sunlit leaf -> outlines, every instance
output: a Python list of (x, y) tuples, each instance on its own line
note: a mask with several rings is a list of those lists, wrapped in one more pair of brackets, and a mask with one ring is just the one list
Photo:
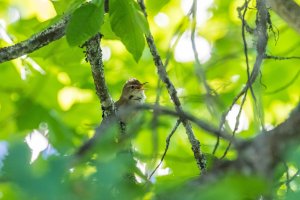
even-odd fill
[(79, 5), (80, 5), (84, 2), (86, 1), (82, 0), (51, 0), (51, 2), (53, 5), (58, 15), (65, 14), (68, 12), (72, 12), (75, 9), (79, 7)]
[(149, 12), (153, 13), (152, 12), (154, 13), (152, 14), (155, 14), (161, 10), (164, 6), (170, 2), (170, 0), (162, 0), (158, 1), (148, 0), (147, 2), (146, 0), (146, 5), (149, 10)]
[(104, 14), (103, 5), (98, 7), (95, 4), (89, 3), (82, 6), (76, 10), (73, 14), (67, 27), (66, 34), (67, 40), (68, 42), (71, 46), (80, 45), (82, 44), (92, 36), (96, 34), (100, 29), (101, 26), (103, 22)]
[(127, 49), (133, 56), (136, 61), (139, 61), (140, 58), (144, 49), (145, 43), (144, 34), (147, 34), (148, 30), (148, 26), (146, 21), (142, 14), (139, 10), (135, 1), (131, 0), (111, 0), (110, 3), (110, 11), (109, 9), (111, 27), (114, 32), (121, 40)]

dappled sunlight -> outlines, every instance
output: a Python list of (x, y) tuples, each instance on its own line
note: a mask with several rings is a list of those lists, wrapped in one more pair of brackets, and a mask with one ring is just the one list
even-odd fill
[[(163, 167), (164, 163), (161, 163), (159, 167), (155, 170), (155, 173), (151, 176), (149, 180), (153, 183), (157, 182), (156, 181), (156, 177), (161, 176), (165, 176), (170, 174), (171, 173), (171, 169), (167, 167)], [(148, 164), (140, 161), (141, 160), (137, 160), (137, 164), (136, 165), (139, 170), (149, 178), (150, 174), (152, 174), (152, 173), (154, 169), (150, 169), (148, 168)], [(142, 178), (137, 175), (135, 176), (136, 180), (140, 183), (144, 183), (145, 182)], [(154, 166), (156, 167), (160, 161), (158, 161)]]
[[(46, 74), (46, 73), (40, 65), (33, 59), (29, 57), (26, 56), (28, 55), (24, 55), (19, 58), (14, 60), (13, 61), (13, 62), (16, 68), (19, 73), (22, 80), (26, 80), (28, 77), (28, 76), (32, 74), (32, 71), (30, 70), (34, 70), (36, 71), (43, 75)], [(15, 44), (14, 43), (11, 37), (7, 32), (6, 27), (6, 23), (4, 20), (0, 19), (0, 39), (6, 42), (7, 44), (11, 45)]]
[[(44, 128), (36, 129), (35, 129), (25, 137), (25, 141), (30, 149), (31, 151), (31, 156), (30, 163), (32, 163), (38, 158), (41, 153), (43, 153), (43, 156), (46, 158), (51, 155), (56, 155), (57, 153), (57, 151), (53, 148), (49, 142), (48, 138), (48, 134), (49, 130), (48, 131), (47, 127), (42, 127)], [(40, 126), (48, 126), (44, 123), (40, 123), (42, 124), (44, 124)]]
[[(192, 46), (191, 37), (191, 33), (190, 31), (186, 31), (182, 36), (179, 41), (175, 49), (174, 54), (175, 60), (182, 63), (189, 62), (194, 62), (195, 60), (194, 52)], [(199, 61), (203, 64), (209, 60), (211, 56), (211, 46), (208, 41), (204, 38), (196, 35), (195, 38), (195, 43)]]
[(10, 7), (8, 10), (8, 23), (12, 23), (17, 22), (21, 18), (19, 10), (15, 7)]
[(79, 89), (79, 88), (69, 86), (62, 88), (58, 93), (58, 97), (57, 95), (58, 102), (62, 110), (66, 111), (70, 109), (74, 104), (79, 103), (89, 102), (93, 97), (93, 92), (90, 90)]
[(46, 138), (47, 132), (45, 132), (43, 133), (38, 130), (33, 130), (31, 133), (26, 136), (25, 141), (28, 145), (31, 150), (32, 153), (30, 163), (32, 163), (38, 158), (39, 154), (47, 148), (49, 144), (47, 137)]
[(25, 59), (28, 64), (35, 70), (39, 72), (40, 74), (45, 75), (46, 73), (39, 64), (32, 59), (33, 58), (27, 57)]
[(236, 74), (238, 75), (235, 75), (231, 76), (231, 80), (234, 84), (235, 83), (240, 79), (240, 75)]
[(4, 141), (0, 141), (0, 169), (2, 169), (3, 165), (3, 161), (8, 154), (8, 142)]
[[(170, 175), (172, 172), (170, 168), (168, 167), (163, 167), (164, 165), (164, 163), (165, 162), (161, 163), (159, 167), (156, 169), (155, 173), (151, 176), (150, 180), (153, 184), (154, 183), (157, 181), (157, 177)], [(153, 171), (149, 172), (152, 173), (152, 172)]]
[(67, 85), (71, 84), (71, 80), (69, 76), (66, 72), (60, 72), (57, 74), (57, 78), (59, 82), (65, 85)]
[(110, 47), (106, 46), (103, 46), (102, 49), (102, 57), (103, 61), (108, 61), (111, 57), (111, 51)]
[(161, 12), (157, 14), (154, 18), (155, 23), (160, 27), (166, 27), (168, 26), (170, 21), (168, 15), (164, 14), (166, 13)]
[(273, 119), (273, 122), (276, 122), (276, 124), (282, 123), (289, 115), (289, 112), (293, 110), (294, 105), (285, 103), (277, 100), (274, 100), (270, 105), (270, 110), (272, 114)]
[[(240, 105), (236, 104), (235, 104), (229, 112), (227, 116), (226, 115), (226, 120), (229, 125), (230, 128), (233, 132), (234, 130), (236, 125), (237, 119), (238, 114), (240, 109), (241, 109)], [(236, 133), (238, 133), (242, 131), (248, 130), (249, 126), (249, 122), (248, 118), (245, 113), (243, 109), (242, 109), (237, 128)]]
[(12, 39), (10, 37), (7, 32), (6, 27), (7, 26), (5, 21), (2, 19), (0, 19), (0, 39), (4, 41), (8, 44), (12, 45), (13, 43)]
[[(212, 12), (209, 11), (209, 9), (212, 5), (213, 4), (213, 0), (207, 0), (203, 1), (197, 1), (197, 14), (196, 12), (197, 25), (200, 26), (204, 24), (212, 15)], [(193, 0), (181, 0), (181, 7), (186, 15), (188, 14), (192, 6), (193, 2)]]
[[(56, 16), (56, 12), (52, 4), (49, 0), (25, 0), (21, 1), (17, 0), (12, 0), (11, 3), (13, 6), (13, 7), (18, 9), (20, 13), (21, 14), (16, 14), (15, 10), (13, 14), (14, 15), (21, 15), (21, 17), (25, 18), (29, 18), (33, 16), (36, 16), (39, 21), (45, 21), (52, 18)], [(17, 16), (12, 16), (11, 19), (13, 19)]]

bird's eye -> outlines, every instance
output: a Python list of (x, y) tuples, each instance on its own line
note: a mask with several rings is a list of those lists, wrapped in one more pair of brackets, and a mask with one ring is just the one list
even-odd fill
[(131, 85), (131, 89), (134, 89), (136, 87), (132, 86)]

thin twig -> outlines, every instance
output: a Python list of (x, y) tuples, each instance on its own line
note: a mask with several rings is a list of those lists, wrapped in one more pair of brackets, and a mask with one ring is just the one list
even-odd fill
[(162, 163), (165, 157), (169, 147), (171, 138), (177, 129), (181, 122), (179, 119), (176, 122), (176, 123), (172, 130), (166, 139), (166, 146), (163, 154), (159, 163), (149, 176), (148, 179), (150, 180), (151, 178), (160, 166)]
[(193, 3), (191, 10), (192, 20), (191, 40), (192, 46), (192, 47), (196, 64), (196, 69), (198, 66), (198, 73), (202, 81), (207, 94), (210, 95), (212, 94), (212, 90), (208, 84), (207, 82), (205, 73), (203, 67), (200, 62), (197, 49), (196, 46), (195, 40), (196, 32), (196, 27), (197, 21), (196, 17), (197, 9), (197, 0), (194, 0)]
[[(247, 95), (247, 92), (246, 92), (243, 97), (238, 113), (236, 117), (236, 120), (234, 130), (232, 132), (232, 138), (234, 138), (239, 126), (240, 117), (242, 112), (242, 109), (244, 105)], [(232, 144), (232, 143), (230, 140), (229, 143), (222, 156), (220, 159), (224, 159), (226, 156)]]
[[(262, 62), (265, 56), (266, 48), (268, 40), (267, 28), (268, 18), (268, 11), (266, 7), (265, 2), (264, 0), (257, 0), (257, 7), (258, 13), (257, 11), (256, 28), (256, 32), (257, 36), (256, 47), (257, 54), (253, 69), (251, 73), (249, 78), (248, 78), (246, 86), (236, 95), (228, 109), (225, 111), (221, 120), (220, 125), (219, 127), (222, 128), (226, 121), (226, 117), (232, 108), (240, 98), (242, 96), (246, 93), (247, 93), (248, 89), (252, 87), (252, 85), (255, 81), (260, 72), (260, 67), (261, 69)], [(263, 122), (262, 117), (260, 115), (261, 123), (264, 123)], [(251, 96), (255, 97), (253, 92)], [(263, 124), (261, 124), (263, 129)]]
[[(152, 127), (152, 132), (153, 152), (153, 156), (155, 159), (158, 152), (158, 129), (157, 131), (158, 123), (158, 115), (154, 110), (152, 117), (151, 125)], [(160, 99), (162, 88), (161, 84), (161, 80), (159, 79), (157, 82), (157, 87), (156, 94), (155, 105), (158, 106), (159, 106)]]
[[(176, 47), (179, 41), (182, 36), (183, 32), (181, 30), (184, 25), (184, 24), (187, 19), (187, 17), (184, 17), (179, 24), (172, 36), (172, 41), (169, 42), (169, 47), (167, 51), (165, 60), (164, 65), (165, 69), (167, 69), (168, 65), (172, 55), (172, 53)], [(158, 147), (157, 144), (157, 137), (158, 133), (157, 132), (158, 114), (154, 111), (153, 114), (152, 121), (151, 123), (153, 128), (153, 132), (152, 136), (153, 140), (153, 154), (155, 158), (156, 156)], [(157, 106), (159, 106), (160, 97), (162, 89), (161, 80), (162, 79), (158, 79), (157, 84), (157, 88), (155, 104)], [(176, 38), (174, 42), (173, 38)]]
[[(247, 72), (248, 81), (249, 83), (250, 77), (250, 70), (248, 54), (248, 45), (246, 39), (246, 35), (245, 31), (246, 27), (246, 22), (245, 17), (248, 9), (248, 5), (250, 1), (251, 0), (245, 0), (244, 9), (244, 11), (242, 17), (242, 38), (243, 42), (244, 52), (245, 59)], [(249, 88), (251, 92), (253, 98), (256, 103), (256, 98), (253, 89), (252, 84), (249, 84)], [(247, 92), (248, 91), (244, 92), (247, 93)]]
[[(248, 5), (250, 1), (251, 0), (245, 0), (244, 4), (240, 7), (237, 8), (239, 15), (240, 20), (241, 18), (242, 24), (242, 36), (244, 51), (245, 60), (246, 64), (248, 81), (250, 80), (250, 69), (248, 55), (248, 50), (245, 33), (245, 30), (248, 24), (247, 23), (245, 19), (245, 15), (246, 15), (248, 9)], [(221, 119), (221, 122), (219, 127), (220, 129), (221, 130), (226, 122), (226, 117), (232, 108), (232, 106), (230, 110), (227, 110)], [(239, 110), (239, 114), (237, 116), (236, 120), (235, 127), (232, 133), (233, 137), (234, 137), (239, 123), (239, 119), (242, 108), (242, 105)], [(220, 138), (218, 137), (214, 148), (213, 151), (213, 155), (214, 155), (218, 147), (220, 142)], [(229, 143), (221, 159), (225, 157), (231, 145), (231, 143)], [(243, 101), (241, 102), (245, 102), (246, 94), (247, 96), (248, 86), (246, 90), (243, 95), (244, 95)], [(253, 96), (254, 96), (254, 92), (253, 92), (251, 84), (250, 83), (250, 88)], [(231, 105), (233, 106), (234, 104)], [(243, 10), (243, 14), (242, 12)]]
[(283, 163), (285, 168), (286, 178), (286, 179), (285, 183), (286, 187), (288, 193), (291, 189), (289, 180), (290, 180), (289, 168), (288, 164), (284, 161)]
[(169, 115), (179, 117), (179, 118), (188, 120), (194, 123), (200, 128), (204, 130), (208, 133), (215, 136), (219, 136), (224, 139), (228, 141), (232, 141), (235, 145), (239, 142), (233, 138), (230, 134), (225, 131), (221, 130), (221, 131), (217, 128), (201, 119), (200, 119), (193, 115), (189, 113), (183, 111), (183, 110), (179, 112), (163, 106), (159, 106), (151, 104), (144, 104), (142, 105), (128, 106), (125, 111), (125, 113), (128, 108), (128, 112), (133, 110), (131, 109), (146, 110), (152, 110), (156, 112), (157, 112), (157, 114)]
[(190, 10), (190, 15), (192, 15), (191, 36), (191, 41), (195, 62), (195, 69), (197, 77), (198, 78), (200, 83), (202, 82), (205, 90), (206, 96), (205, 100), (206, 104), (206, 106), (210, 114), (215, 117), (218, 118), (218, 116), (216, 116), (216, 111), (214, 103), (214, 99), (217, 95), (216, 91), (211, 88), (208, 83), (206, 77), (205, 71), (203, 66), (200, 62), (198, 54), (198, 51), (196, 47), (195, 36), (196, 38), (196, 34), (197, 16), (196, 18), (197, 10), (197, 0), (194, 0), (192, 6)]
[[(288, 185), (298, 177), (299, 177), (300, 171), (300, 169), (298, 169), (293, 176), (290, 176), (290, 174), (286, 174), (286, 180), (284, 181), (279, 182), (276, 186), (279, 187), (283, 185), (283, 184)], [(284, 163), (285, 169), (286, 167), (286, 173), (288, 169), (288, 167), (287, 163)], [(287, 187), (288, 189), (288, 186)]]
[[(248, 33), (253, 34), (255, 30), (256, 29), (254, 29), (249, 25), (245, 19), (245, 15), (248, 8), (249, 8), (248, 6), (251, 0), (246, 1), (248, 0), (246, 0), (244, 4), (240, 7), (237, 8), (238, 14), (238, 16), (242, 22), (244, 27), (243, 29), (245, 28)], [(243, 13), (241, 12), (244, 11)]]
[[(240, 7), (237, 8), (239, 17), (241, 19), (242, 23), (242, 36), (244, 51), (245, 60), (246, 64), (248, 81), (250, 80), (250, 69), (248, 55), (248, 49), (246, 39), (245, 30), (248, 25), (245, 19), (245, 15), (246, 15), (248, 9), (248, 5), (250, 1), (251, 0), (245, 0), (244, 4)], [(226, 117), (231, 109), (224, 113), (221, 119), (221, 123), (220, 123), (219, 127), (221, 130), (226, 122)], [(218, 147), (220, 142), (220, 138), (218, 137), (215, 145), (213, 151), (213, 155), (214, 155)], [(229, 143), (222, 157), (220, 158), (224, 158), (226, 155), (231, 145), (230, 143)], [(238, 113), (236, 120), (235, 127), (239, 126), (238, 125), (239, 121), (239, 116), (241, 116)], [(247, 89), (244, 93), (244, 97), (243, 101), (244, 103), (245, 99), (247, 93), (248, 87)], [(252, 92), (252, 93), (254, 97), (254, 93), (252, 89), (252, 87), (250, 84), (250, 88)], [(233, 138), (235, 134), (235, 131), (232, 132)], [(239, 112), (242, 110), (242, 106), (241, 105)], [(253, 34), (253, 29), (252, 32)], [(235, 130), (236, 128), (233, 129)], [(243, 14), (242, 12), (243, 10)]]
[[(248, 5), (250, 1), (251, 0), (245, 0), (245, 2), (243, 6), (242, 6), (244, 10), (242, 16), (241, 15), (242, 25), (242, 36), (244, 51), (245, 60), (246, 64), (248, 81), (250, 80), (250, 70), (248, 54), (248, 47), (246, 39), (246, 35), (245, 32), (247, 23), (246, 22), (245, 17), (248, 9)], [(238, 129), (240, 118), (241, 112), (247, 96), (247, 91), (246, 91), (243, 96), (242, 102), (239, 109), (238, 113), (236, 117), (235, 126), (233, 131), (232, 132), (232, 137), (235, 137), (236, 132)], [(227, 147), (224, 152), (223, 157), (222, 155), (221, 159), (225, 158), (231, 146), (231, 142), (230, 141)], [(255, 102), (256, 100), (255, 95), (251, 83), (249, 87), (254, 100)], [(242, 11), (242, 9), (239, 10)]]
[[(160, 78), (165, 84), (169, 94), (174, 104), (175, 108), (178, 113), (182, 112), (182, 109), (180, 101), (177, 95), (177, 92), (173, 84), (168, 76), (165, 68), (160, 57), (155, 44), (154, 41), (153, 37), (150, 31), (149, 30), (149, 34), (145, 35), (149, 48), (153, 57), (154, 62), (157, 68), (158, 74)], [(181, 120), (186, 130), (187, 135), (190, 143), (191, 143), (194, 156), (198, 166), (201, 171), (204, 171), (206, 167), (206, 159), (200, 148), (200, 143), (196, 138), (192, 129), (191, 125), (187, 119), (183, 118), (181, 118)], [(139, 4), (146, 19), (147, 19), (147, 14), (144, 2), (143, 0), (138, 0)]]
[(285, 60), (296, 59), (300, 59), (300, 56), (277, 56), (269, 55), (265, 55), (264, 59), (268, 59), (279, 60)]

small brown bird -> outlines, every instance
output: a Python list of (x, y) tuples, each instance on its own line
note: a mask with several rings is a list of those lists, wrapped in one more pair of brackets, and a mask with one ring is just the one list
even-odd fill
[[(115, 102), (115, 104), (117, 111), (117, 116), (121, 122), (125, 123), (129, 121), (129, 119), (132, 119), (136, 113), (135, 111), (129, 110), (128, 111), (128, 106), (132, 105), (143, 104), (146, 98), (144, 91), (144, 85), (148, 82), (142, 83), (134, 78), (132, 78), (127, 81), (123, 87), (122, 92), (122, 93), (119, 100)], [(96, 130), (96, 131), (95, 135), (81, 146), (76, 154), (76, 155), (80, 156), (84, 154), (86, 151), (90, 149), (92, 145), (96, 142), (98, 137), (100, 137), (103, 132), (111, 125), (109, 117), (105, 119), (100, 125)]]
[(132, 78), (127, 81), (123, 87), (121, 96), (120, 96), (119, 100), (115, 102), (115, 104), (117, 111), (117, 115), (120, 120), (121, 121), (125, 123), (131, 118), (133, 118), (136, 113), (137, 112), (132, 111), (128, 111), (128, 106), (132, 105), (136, 105), (144, 103), (146, 98), (144, 91), (144, 85), (148, 82), (142, 83), (138, 80), (134, 78)]

